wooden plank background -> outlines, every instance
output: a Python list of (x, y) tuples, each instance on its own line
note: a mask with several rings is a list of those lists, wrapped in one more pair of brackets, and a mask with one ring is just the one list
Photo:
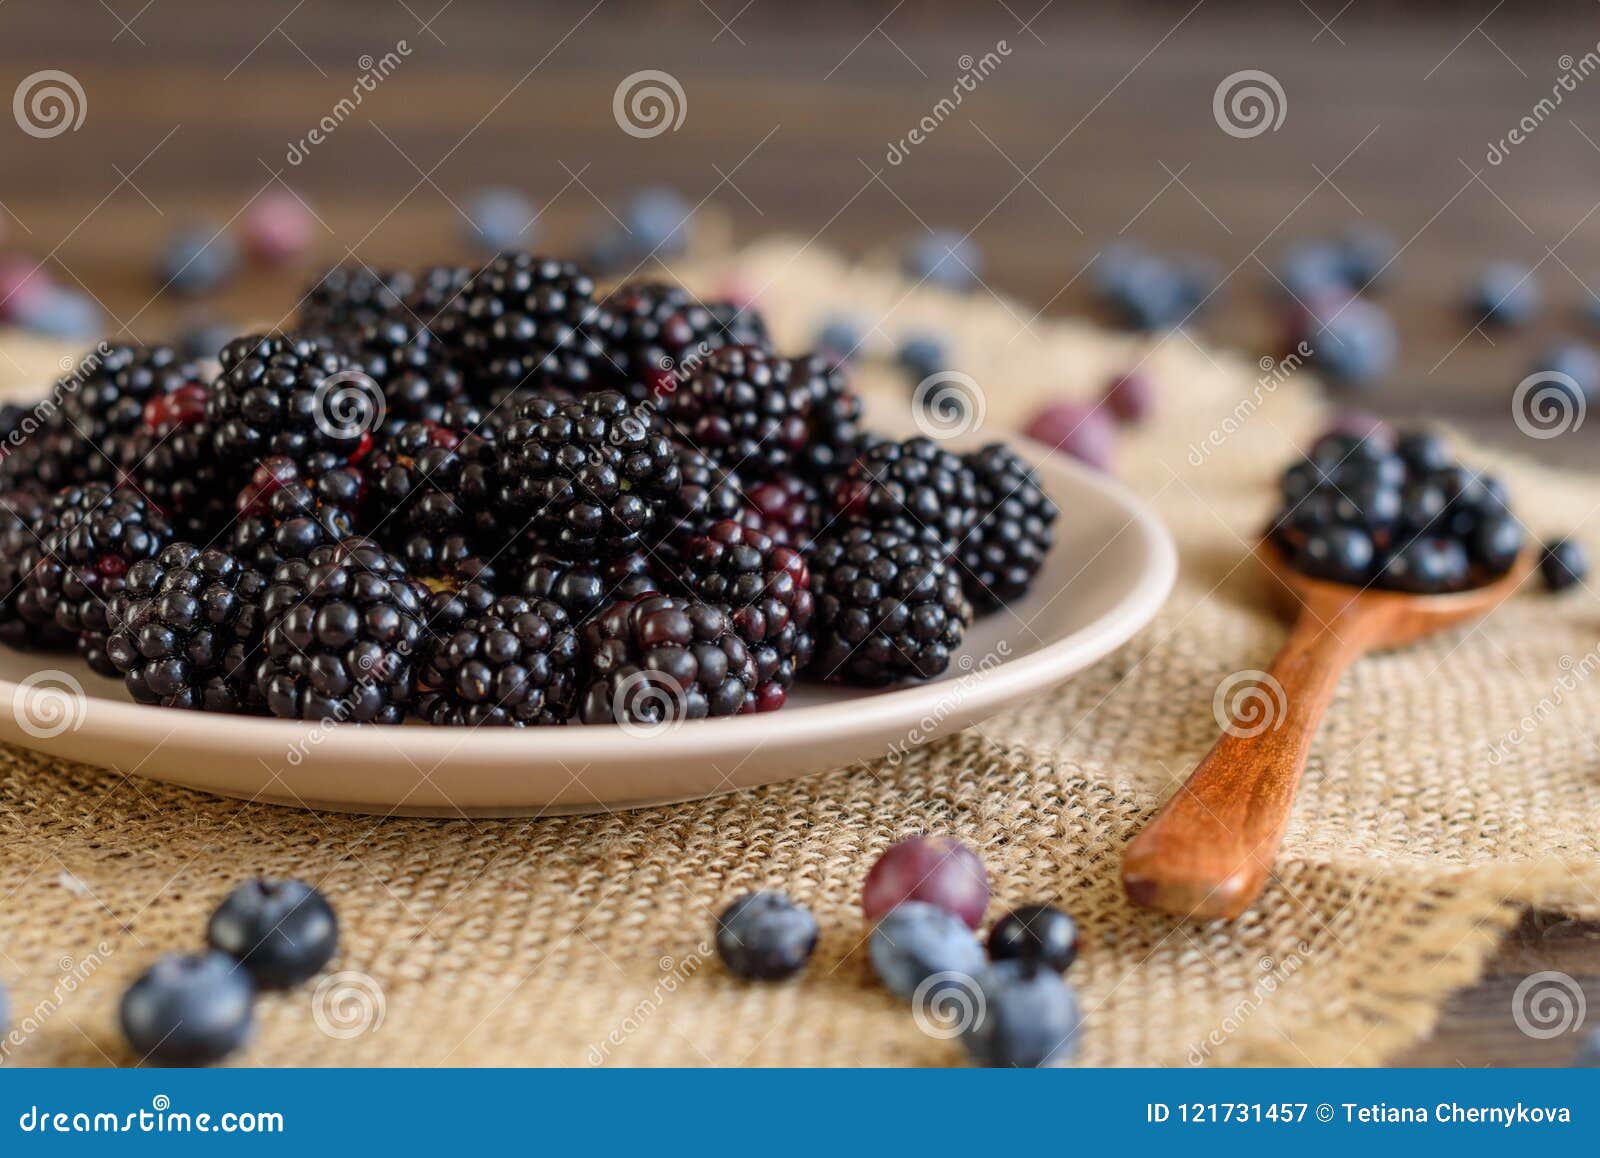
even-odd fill
[[(642, 184), (669, 184), (729, 215), (740, 238), (786, 229), (848, 251), (879, 251), (938, 226), (969, 232), (984, 254), (986, 285), (1061, 314), (1086, 310), (1086, 270), (1115, 239), (1213, 257), (1229, 275), (1222, 305), (1197, 327), (1210, 339), (1260, 351), (1277, 331), (1267, 268), (1284, 244), (1362, 221), (1383, 225), (1405, 246), (1386, 297), (1405, 343), (1399, 367), (1357, 403), (1400, 418), (1446, 418), (1482, 435), (1575, 467), (1593, 463), (1600, 422), (1534, 446), (1513, 425), (1509, 394), (1540, 348), (1558, 337), (1600, 337), (1584, 312), (1600, 303), (1600, 79), (1585, 78), (1497, 165), (1486, 156), (1600, 42), (1600, 9), (1579, 0), (1538, 6), (1346, 4), (1127, 3), (1089, 12), (1057, 1), (784, 5), (777, 0), (528, 4), (497, 0), (281, 0), (246, 6), (184, 0), (10, 0), (0, 6), (0, 96), (40, 69), (67, 70), (82, 86), (87, 106), (82, 128), (46, 140), (0, 131), (0, 246), (48, 259), (57, 275), (92, 292), (127, 331), (151, 339), (197, 321), (284, 315), (305, 270), (253, 276), (200, 305), (153, 297), (152, 266), (162, 235), (190, 221), (225, 223), (281, 180), (317, 208), (319, 261), (421, 262), (462, 256), (462, 208), (473, 189), (496, 183), (523, 188), (540, 207), (538, 245), (570, 252)], [(1530, 970), (1564, 968), (1593, 990), (1600, 963), (1596, 928), (1532, 915), (1478, 985), (1456, 999), (1433, 1039), (1405, 1060), (1437, 1064), (1557, 1064), (1571, 1055), (1574, 1038), (1535, 1043), (1514, 1029), (1509, 993)], [(1528, 332), (1490, 335), (1473, 328), (1460, 303), (1473, 270), (1498, 257), (1536, 266), (1546, 308)], [(1271, 72), (1286, 94), (1282, 128), (1247, 140), (1220, 132), (1211, 103), (1221, 78), (1244, 68)], [(685, 91), (682, 127), (648, 140), (621, 132), (611, 110), (618, 82), (642, 68), (670, 71)], [(298, 165), (285, 154), (353, 88), (365, 64), (405, 43), (402, 64)], [(898, 165), (885, 156), (979, 58), (1005, 44), (1002, 63)], [(1027, 383), (1042, 394), (1066, 382)]]

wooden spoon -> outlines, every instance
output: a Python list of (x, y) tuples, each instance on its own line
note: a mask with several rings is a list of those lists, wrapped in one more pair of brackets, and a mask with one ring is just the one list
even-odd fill
[(1291, 569), (1278, 547), (1263, 540), (1255, 551), (1295, 610), (1293, 627), (1267, 673), (1251, 673), (1255, 686), (1242, 692), (1250, 712), (1237, 715), (1180, 790), (1127, 848), (1123, 862), (1123, 884), (1133, 903), (1181, 917), (1230, 920), (1245, 911), (1263, 889), (1289, 817), (1292, 800), (1320, 719), (1345, 669), (1365, 652), (1397, 647), (1486, 613), (1523, 583), (1536, 561), (1535, 552), (1525, 550), (1506, 574), (1480, 587), (1443, 595), (1418, 595), (1367, 589), (1310, 578)]

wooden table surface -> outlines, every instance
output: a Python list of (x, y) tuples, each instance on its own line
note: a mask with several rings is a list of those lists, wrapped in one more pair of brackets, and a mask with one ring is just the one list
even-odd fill
[[(881, 250), (940, 226), (968, 233), (984, 254), (984, 285), (1059, 315), (1087, 310), (1087, 270), (1114, 240), (1213, 257), (1228, 275), (1219, 307), (1197, 324), (1205, 338), (1260, 352), (1276, 332), (1267, 270), (1284, 244), (1362, 222), (1383, 225), (1404, 247), (1384, 298), (1404, 341), (1399, 367), (1358, 404), (1398, 417), (1442, 418), (1548, 460), (1584, 467), (1593, 462), (1600, 422), (1536, 444), (1516, 430), (1509, 395), (1540, 349), (1558, 337), (1598, 337), (1582, 312), (1600, 300), (1600, 79), (1584, 76), (1545, 109), (1559, 78), (1600, 68), (1600, 12), (1580, 0), (1543, 6), (1346, 4), (1133, 3), (1092, 15), (1044, 1), (782, 5), (774, 0), (530, 4), (476, 0), (280, 0), (244, 7), (189, 0), (10, 1), (0, 6), (0, 74), (7, 89), (43, 68), (70, 72), (87, 102), (82, 127), (47, 139), (0, 132), (0, 244), (47, 259), (60, 278), (92, 292), (127, 331), (150, 339), (199, 320), (279, 317), (291, 307), (305, 270), (253, 276), (201, 306), (153, 296), (152, 265), (160, 236), (189, 222), (229, 223), (254, 198), (284, 182), (316, 208), (318, 261), (418, 262), (462, 257), (463, 201), (483, 185), (521, 187), (539, 205), (538, 246), (571, 252), (641, 184), (667, 184), (726, 213), (741, 239), (784, 229), (848, 251)], [(1596, 992), (1600, 928), (1530, 915), (1480, 982), (1453, 1001), (1435, 1035), (1402, 1061), (1433, 1064), (1560, 1064), (1575, 1041), (1533, 1042), (1513, 1027), (1509, 993), (1533, 969), (1562, 968)], [(1472, 271), (1502, 257), (1534, 267), (1546, 306), (1527, 332), (1485, 335), (1460, 304)], [(684, 91), (682, 126), (647, 140), (622, 132), (612, 111), (621, 78), (646, 68), (669, 71)], [(1220, 132), (1211, 102), (1221, 79), (1246, 68), (1270, 73), (1285, 94), (1282, 126), (1247, 139)], [(296, 165), (289, 147), (354, 90), (368, 60), (394, 52), (399, 66)], [(935, 106), (987, 52), (999, 63), (944, 113)], [(889, 148), (929, 115), (936, 127), (893, 164)], [(1495, 164), (1488, 153), (1527, 117), (1534, 127)]]

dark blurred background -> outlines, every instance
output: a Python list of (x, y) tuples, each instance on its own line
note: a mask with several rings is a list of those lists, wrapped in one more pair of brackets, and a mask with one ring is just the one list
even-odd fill
[[(150, 337), (205, 316), (281, 317), (312, 266), (356, 255), (375, 264), (459, 258), (475, 191), (493, 185), (521, 190), (540, 213), (528, 236), (536, 247), (572, 254), (610, 227), (638, 186), (667, 186), (724, 214), (741, 240), (781, 229), (851, 252), (883, 252), (937, 228), (971, 235), (986, 286), (1053, 314), (1088, 311), (1096, 264), (1119, 238), (1161, 253), (1208, 254), (1225, 278), (1213, 308), (1191, 321), (1200, 334), (1259, 353), (1278, 342), (1281, 312), (1268, 289), (1285, 245), (1357, 223), (1381, 225), (1401, 249), (1382, 299), (1400, 334), (1402, 353), (1360, 402), (1389, 414), (1445, 414), (1489, 436), (1515, 440), (1509, 391), (1554, 340), (1600, 335), (1585, 309), (1599, 306), (1600, 80), (1584, 79), (1497, 165), (1486, 156), (1600, 41), (1600, 12), (1593, 3), (1405, 5), (1316, 0), (1270, 7), (1216, 2), (1082, 6), (1026, 0), (788, 5), (769, 0), (529, 4), (478, 0), (277, 0), (246, 6), (186, 0), (10, 0), (0, 7), (0, 58), (8, 91), (42, 68), (66, 71), (81, 84), (87, 111), (80, 128), (47, 138), (0, 132), (0, 247), (47, 261), (60, 282), (93, 293), (117, 325)], [(275, 273), (250, 275), (185, 304), (153, 295), (162, 240), (189, 224), (233, 225), (281, 180), (315, 210), (314, 255)], [(1476, 329), (1461, 303), (1476, 272), (1495, 259), (1532, 269), (1543, 306), (1522, 331)], [(1245, 68), (1271, 73), (1284, 91), (1281, 127), (1245, 139), (1218, 131), (1212, 97), (1222, 79)], [(683, 89), (682, 126), (645, 140), (622, 131), (612, 111), (621, 79), (647, 68), (671, 73)], [(285, 155), (389, 52), (400, 64), (296, 166)], [(987, 52), (1000, 61), (899, 165), (886, 155)], [(1535, 448), (1547, 456), (1582, 464), (1593, 444), (1585, 429)]]

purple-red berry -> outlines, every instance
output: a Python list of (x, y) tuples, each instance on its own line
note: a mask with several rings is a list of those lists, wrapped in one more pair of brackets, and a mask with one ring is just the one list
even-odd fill
[(1119, 375), (1109, 383), (1102, 402), (1120, 422), (1131, 424), (1141, 422), (1151, 414), (1154, 408), (1155, 394), (1150, 378), (1140, 370), (1134, 369)]
[(970, 849), (951, 836), (918, 835), (891, 846), (869, 870), (863, 891), (863, 910), (868, 921), (875, 921), (894, 907), (908, 901), (921, 901), (948, 910), (974, 929), (980, 926), (989, 896), (988, 876), (981, 859)]
[(1110, 470), (1118, 437), (1115, 423), (1105, 408), (1069, 402), (1053, 403), (1037, 413), (1023, 430), (1026, 435), (1052, 449), (1069, 455), (1100, 470)]
[(314, 235), (313, 218), (304, 204), (290, 192), (279, 189), (265, 192), (247, 210), (244, 221), (245, 248), (251, 259), (265, 265), (278, 265), (290, 262), (304, 255), (311, 247)]

